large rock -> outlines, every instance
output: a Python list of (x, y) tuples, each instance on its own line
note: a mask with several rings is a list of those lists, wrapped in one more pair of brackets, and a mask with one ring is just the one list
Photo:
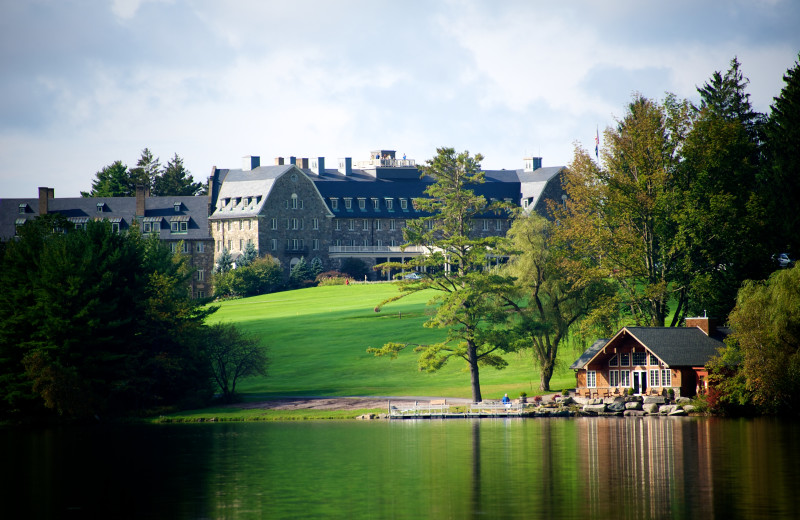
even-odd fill
[(686, 411), (687, 414), (689, 414), (695, 411), (696, 410), (696, 406), (689, 404), (685, 404), (687, 405), (683, 405), (683, 410)]
[(626, 408), (625, 402), (621, 399), (617, 398), (612, 402), (606, 405), (609, 412), (623, 412)]
[(659, 407), (659, 414), (663, 415), (667, 415), (671, 413), (676, 407), (675, 405), (664, 405)]
[(625, 405), (626, 410), (642, 410), (642, 403), (639, 401), (629, 401), (631, 402), (626, 402)]
[(659, 404), (653, 403), (647, 403), (643, 405), (643, 409), (646, 413), (651, 414), (658, 414), (659, 412)]
[(681, 408), (677, 407), (674, 407), (673, 410), (668, 413), (669, 416), (686, 416), (687, 412)]
[(562, 397), (557, 400), (557, 403), (564, 406), (570, 405), (575, 403), (575, 400), (570, 396), (565, 396), (567, 397)]
[(583, 410), (584, 412), (597, 413), (602, 413), (606, 411), (606, 405), (601, 402), (600, 404), (588, 404), (584, 405)]
[(675, 402), (678, 404), (687, 404), (691, 402), (691, 399), (687, 397), (679, 397), (675, 399)]
[(654, 404), (661, 405), (666, 404), (666, 398), (663, 396), (646, 396), (644, 399), (644, 404)]

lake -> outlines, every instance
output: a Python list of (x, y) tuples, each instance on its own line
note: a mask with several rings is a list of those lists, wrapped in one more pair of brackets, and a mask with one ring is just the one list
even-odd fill
[(618, 418), (361, 421), (318, 421), (70, 427), (42, 430), (0, 429), (2, 518), (247, 518), (445, 519), (482, 518), (610, 519), (675, 518), (797, 518), (800, 498), (800, 424), (791, 421), (648, 417)]

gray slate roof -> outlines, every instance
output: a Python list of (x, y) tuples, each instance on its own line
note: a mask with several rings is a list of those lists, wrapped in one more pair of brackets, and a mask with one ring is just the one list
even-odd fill
[(570, 369), (580, 369), (585, 367), (592, 358), (606, 345), (609, 340), (606, 338), (602, 338), (595, 341), (570, 367)]

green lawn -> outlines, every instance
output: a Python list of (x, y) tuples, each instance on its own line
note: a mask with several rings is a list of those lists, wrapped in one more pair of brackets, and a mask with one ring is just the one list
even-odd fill
[[(236, 388), (246, 398), (282, 396), (423, 396), (471, 397), (469, 375), (464, 361), (454, 360), (437, 373), (418, 372), (415, 353), (409, 349), (394, 360), (378, 358), (366, 353), (367, 347), (378, 347), (389, 341), (427, 343), (443, 337), (443, 331), (422, 327), (430, 310), (426, 303), (433, 293), (414, 295), (387, 306), (379, 314), (373, 310), (377, 304), (398, 291), (393, 284), (354, 285), (320, 287), (283, 292), (224, 302), (210, 320), (236, 323), (244, 330), (258, 336), (268, 348), (271, 362), (269, 376), (244, 379)], [(523, 390), (530, 395), (537, 393), (539, 372), (532, 365), (529, 352), (507, 354), (510, 366), (502, 371), (484, 367), (480, 373), (483, 398), (499, 398), (506, 392), (515, 397)], [(574, 387), (574, 374), (567, 368), (579, 354), (569, 348), (562, 348), (562, 365), (551, 381), (551, 389)]]

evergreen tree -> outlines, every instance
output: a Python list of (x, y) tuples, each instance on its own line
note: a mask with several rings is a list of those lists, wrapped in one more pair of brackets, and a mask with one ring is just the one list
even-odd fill
[(783, 77), (785, 84), (779, 96), (774, 99), (766, 129), (767, 161), (765, 167), (764, 184), (768, 189), (770, 205), (769, 214), (773, 229), (777, 231), (772, 253), (789, 252), (796, 259), (800, 253), (800, 215), (796, 209), (797, 203), (800, 199), (800, 154), (797, 149), (800, 144), (800, 64), (796, 62)]
[(115, 162), (96, 173), (96, 179), (92, 181), (92, 190), (89, 192), (81, 192), (81, 197), (129, 197), (135, 195), (136, 183), (125, 165), (120, 160)]
[(161, 170), (161, 166), (158, 158), (153, 157), (152, 152), (147, 148), (142, 150), (141, 155), (137, 163), (136, 167), (130, 170), (130, 174), (132, 181), (136, 184), (144, 186), (152, 189), (154, 185), (154, 180)]
[(162, 172), (153, 179), (153, 195), (158, 196), (193, 196), (201, 194), (204, 188), (202, 183), (195, 183), (189, 171), (185, 169), (182, 159), (176, 153), (173, 158), (168, 161), (168, 163)]
[(237, 258), (236, 264), (238, 268), (250, 265), (254, 261), (258, 258), (258, 253), (255, 246), (252, 242), (248, 242), (242, 255)]
[[(488, 204), (483, 196), (476, 196), (470, 187), (485, 182), (485, 174), (480, 168), (481, 154), (472, 156), (467, 152), (457, 154), (453, 148), (439, 148), (436, 156), (422, 168), (422, 175), (431, 177), (435, 182), (425, 190), (426, 197), (414, 201), (419, 210), (429, 215), (410, 221), (404, 231), (404, 238), (408, 244), (425, 247), (430, 254), (417, 256), (404, 263), (390, 262), (377, 267), (407, 271), (425, 271), (423, 278), (400, 281), (401, 295), (382, 302), (377, 309), (409, 294), (428, 289), (438, 292), (430, 302), (437, 309), (425, 326), (447, 329), (445, 341), (428, 345), (414, 345), (419, 355), (420, 370), (437, 371), (453, 358), (462, 358), (467, 364), (470, 372), (473, 401), (482, 401), (479, 373), (480, 366), (506, 367), (507, 363), (499, 354), (513, 349), (511, 332), (507, 326), (509, 316), (502, 295), (513, 292), (513, 278), (489, 271), (487, 256), (497, 249), (500, 237), (472, 237), (472, 220), (484, 212), (504, 210), (504, 204)], [(381, 356), (395, 357), (412, 343), (390, 342), (379, 348), (368, 348), (368, 352)]]
[(311, 271), (315, 280), (318, 275), (324, 271), (324, 268), (321, 259), (318, 257), (314, 257), (311, 263)]
[(298, 287), (302, 286), (305, 281), (315, 279), (310, 265), (305, 260), (302, 256), (299, 261), (292, 267), (289, 278), (292, 285)]
[(223, 248), (220, 256), (217, 260), (215, 268), (215, 273), (226, 273), (232, 269), (233, 265), (233, 260), (231, 255), (227, 248)]

